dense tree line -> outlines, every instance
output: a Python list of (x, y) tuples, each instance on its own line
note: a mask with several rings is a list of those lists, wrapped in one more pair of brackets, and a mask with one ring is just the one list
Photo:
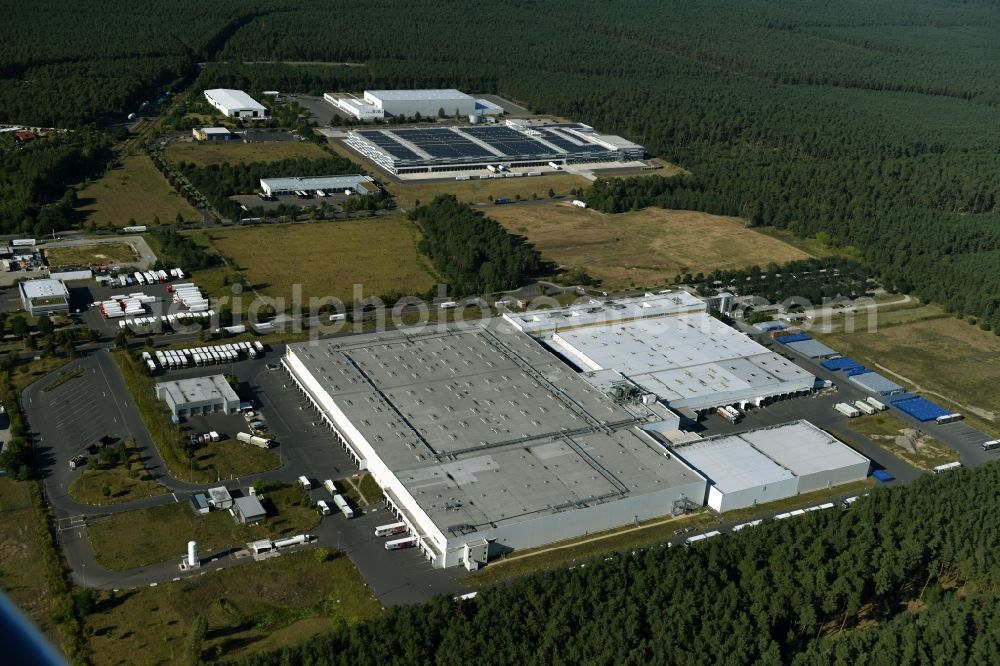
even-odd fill
[(497, 222), (474, 210), (451, 195), (439, 195), (430, 203), (415, 209), (409, 213), (409, 218), (419, 226), (423, 235), (418, 248), (431, 259), (438, 271), (446, 277), (451, 292), (458, 295), (489, 293), (516, 288), (539, 274), (542, 267), (539, 253), (519, 238), (511, 235)]
[(675, 283), (695, 284), (699, 291), (707, 296), (721, 289), (740, 295), (758, 296), (772, 302), (783, 301), (787, 299), (800, 299), (813, 304), (820, 304), (825, 300), (839, 297), (854, 298), (861, 296), (872, 290), (876, 285), (870, 282), (870, 268), (858, 261), (843, 257), (833, 257), (824, 259), (810, 259), (787, 262), (781, 265), (771, 264), (764, 268), (753, 266), (745, 269), (725, 270), (716, 270), (708, 274), (675, 276)]
[(158, 229), (150, 232), (149, 236), (155, 247), (157, 256), (156, 269), (183, 268), (186, 272), (210, 266), (213, 261), (213, 257), (205, 252), (204, 248), (199, 245), (190, 237), (169, 229)]
[(22, 233), (38, 236), (69, 228), (75, 223), (73, 209), (76, 202), (76, 192), (70, 187), (88, 177), (99, 175), (110, 157), (108, 136), (94, 131), (82, 131), (69, 134), (59, 134), (37, 139), (25, 144), (0, 144), (0, 233)]
[(848, 509), (818, 512), (705, 541), (685, 550), (656, 547), (589, 562), (585, 567), (539, 573), (481, 593), (472, 603), (441, 598), (421, 606), (390, 609), (376, 621), (336, 629), (305, 644), (243, 659), (244, 666), (300, 664), (456, 664), (486, 657), (490, 663), (764, 664), (859, 663), (902, 664), (990, 664), (1000, 652), (998, 581), (993, 545), (1000, 536), (1000, 498), (994, 490), (1000, 479), (1000, 465), (922, 478), (911, 486), (877, 490)]
[(361, 170), (359, 166), (347, 158), (337, 155), (331, 155), (321, 159), (293, 158), (271, 162), (262, 162), (200, 166), (184, 162), (177, 165), (179, 172), (223, 215), (230, 218), (239, 218), (242, 213), (239, 205), (227, 197), (239, 194), (251, 194), (260, 189), (260, 179), (267, 178), (343, 175), (358, 174)]

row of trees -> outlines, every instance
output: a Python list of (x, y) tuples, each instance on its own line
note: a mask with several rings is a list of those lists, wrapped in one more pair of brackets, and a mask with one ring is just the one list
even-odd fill
[(840, 297), (856, 298), (873, 289), (875, 285), (869, 282), (870, 269), (860, 262), (842, 257), (791, 261), (781, 265), (771, 264), (764, 268), (753, 266), (746, 269), (716, 270), (709, 274), (675, 276), (675, 283), (695, 284), (702, 294), (712, 294), (717, 289), (725, 289), (740, 295), (758, 296), (773, 302), (794, 298), (806, 300), (813, 304), (820, 304), (825, 299)]
[(589, 562), (585, 567), (539, 573), (481, 593), (472, 603), (441, 598), (421, 606), (390, 609), (375, 621), (336, 629), (303, 645), (243, 659), (244, 666), (265, 666), (273, 664), (460, 663), (487, 655), (493, 663), (548, 663), (795, 664), (872, 662), (889, 664), (992, 663), (1000, 647), (1000, 633), (994, 631), (1000, 600), (995, 589), (1000, 579), (992, 548), (1000, 534), (1000, 497), (993, 491), (1000, 480), (1000, 465), (922, 478), (908, 487), (876, 490), (846, 510), (818, 512), (712, 539), (687, 549), (652, 548)]
[(451, 292), (457, 295), (489, 293), (516, 288), (539, 274), (543, 267), (539, 253), (519, 238), (511, 235), (497, 222), (472, 209), (451, 195), (439, 195), (431, 203), (418, 207), (409, 213), (409, 218), (419, 226), (423, 235), (418, 248), (431, 259), (438, 271), (447, 278)]

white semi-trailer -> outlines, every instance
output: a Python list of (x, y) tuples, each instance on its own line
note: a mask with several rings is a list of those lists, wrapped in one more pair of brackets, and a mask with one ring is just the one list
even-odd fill
[(334, 494), (333, 499), (334, 503), (347, 518), (350, 519), (354, 517), (354, 512), (342, 495), (338, 494)]
[(880, 401), (873, 397), (870, 396), (865, 399), (868, 404), (879, 412), (886, 411), (887, 407), (884, 403)]
[(866, 401), (864, 400), (858, 400), (853, 403), (856, 408), (865, 414), (870, 415), (875, 414), (877, 410)]
[(411, 536), (385, 542), (385, 549), (390, 551), (415, 547), (417, 545), (417, 541), (416, 537)]
[(847, 403), (837, 403), (834, 407), (837, 411), (849, 418), (859, 417), (862, 413), (855, 407)]
[(375, 527), (374, 534), (378, 537), (382, 537), (404, 533), (408, 530), (406, 523), (402, 522), (394, 523)]

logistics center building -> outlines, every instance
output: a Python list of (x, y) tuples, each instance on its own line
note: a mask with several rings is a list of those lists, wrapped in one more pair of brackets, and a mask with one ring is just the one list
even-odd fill
[(697, 414), (726, 405), (759, 406), (773, 399), (805, 394), (813, 389), (816, 377), (784, 357), (770, 351), (735, 329), (724, 324), (707, 313), (705, 302), (686, 292), (676, 291), (613, 301), (595, 301), (559, 308), (504, 315), (505, 320), (519, 330), (538, 337), (580, 370), (584, 378), (605, 392), (623, 383), (633, 386), (640, 392), (654, 395), (672, 409)]
[(621, 403), (598, 390), (531, 337), (519, 331), (472, 327), (452, 327), (420, 332), (399, 331), (288, 345), (282, 365), (363, 470), (367, 469), (380, 485), (393, 512), (406, 523), (422, 552), (438, 568), (462, 564), (474, 570), (490, 557), (682, 511), (702, 504), (707, 490), (705, 478), (669, 452), (648, 430), (672, 416), (661, 404)]
[(235, 118), (264, 119), (267, 115), (267, 109), (242, 90), (224, 89), (212, 89), (203, 91), (208, 102), (226, 116)]
[(581, 123), (531, 123), (509, 122), (505, 125), (476, 125), (441, 127), (412, 127), (393, 129), (365, 129), (349, 131), (345, 141), (347, 145), (389, 172), (398, 175), (421, 173), (474, 170), (500, 165), (511, 167), (549, 167), (551, 163), (560, 166), (572, 164), (617, 163), (643, 160), (647, 152), (642, 146), (616, 135), (604, 135)]

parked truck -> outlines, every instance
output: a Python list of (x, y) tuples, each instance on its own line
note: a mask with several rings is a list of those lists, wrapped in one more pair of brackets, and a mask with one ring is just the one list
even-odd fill
[(312, 486), (310, 480), (305, 476), (298, 477), (298, 482), (301, 488), (306, 491), (310, 490)]
[(864, 400), (859, 400), (854, 402), (854, 406), (863, 413), (867, 415), (871, 415), (875, 414), (877, 410), (866, 401)]
[(854, 418), (861, 415), (861, 411), (850, 404), (842, 402), (836, 404), (834, 407), (837, 411), (849, 418)]
[(334, 503), (343, 514), (349, 519), (354, 518), (354, 512), (343, 496), (339, 494), (334, 494), (333, 499)]
[(398, 522), (375, 527), (374, 532), (376, 537), (383, 537), (403, 533), (407, 531), (407, 526), (405, 522)]
[(724, 408), (728, 414), (732, 417), (732, 422), (735, 423), (739, 422), (743, 416), (741, 412), (732, 406), (725, 406)]
[(410, 536), (385, 542), (385, 549), (390, 551), (415, 547), (417, 545), (417, 541), (416, 537)]
[(574, 199), (572, 202), (573, 205), (582, 208), (588, 208), (587, 204), (583, 201), (578, 199)]
[(866, 402), (878, 412), (886, 411), (887, 407), (884, 403), (873, 397), (866, 397)]
[(718, 407), (717, 410), (717, 414), (726, 420), (733, 424), (737, 423), (738, 419), (731, 414), (725, 407)]
[(252, 445), (262, 449), (268, 449), (272, 446), (273, 442), (269, 439), (264, 437), (256, 436), (251, 436), (249, 443)]
[(331, 496), (334, 496), (338, 494), (338, 491), (335, 484), (333, 480), (328, 479), (323, 482), (324, 487)]

